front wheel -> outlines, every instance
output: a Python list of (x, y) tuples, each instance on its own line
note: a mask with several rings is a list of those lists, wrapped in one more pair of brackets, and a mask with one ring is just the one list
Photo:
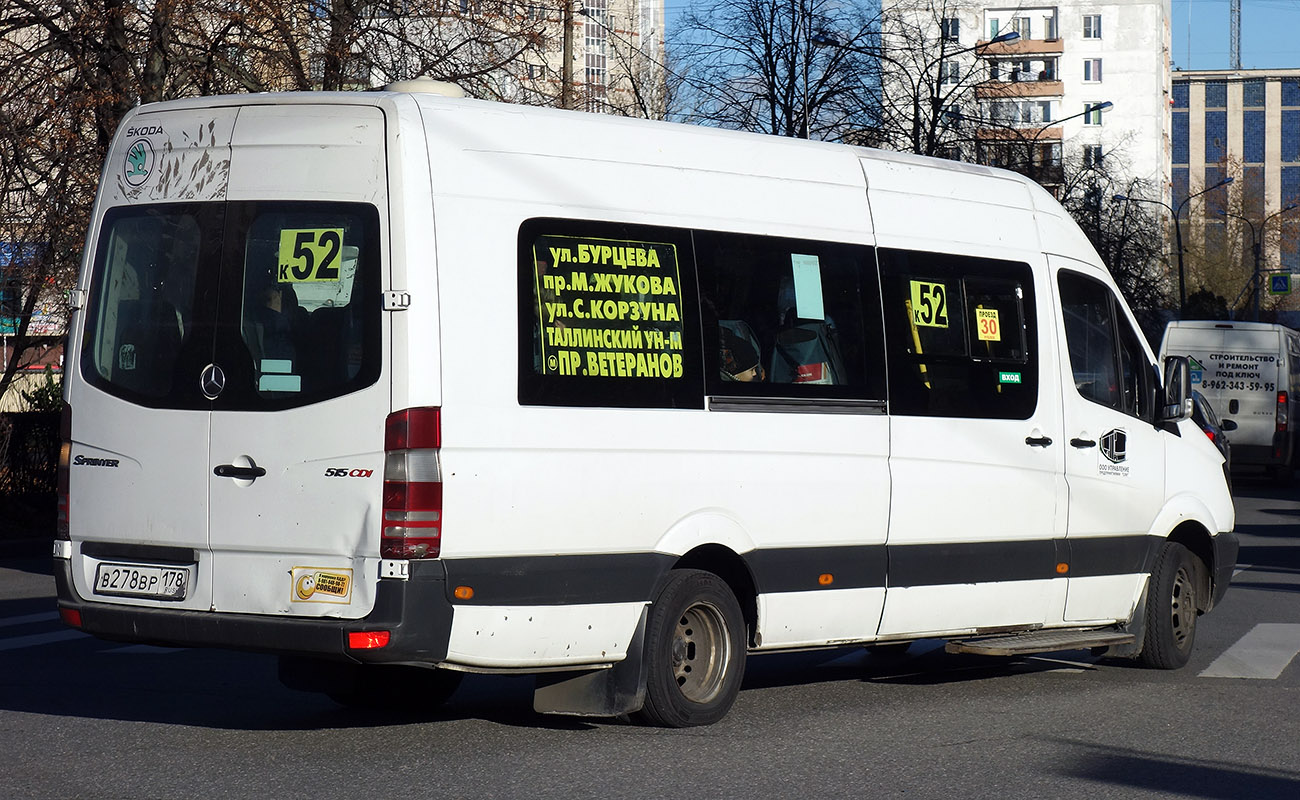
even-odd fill
[(1148, 584), (1144, 643), (1140, 658), (1145, 666), (1161, 669), (1176, 669), (1185, 665), (1190, 657), (1195, 637), (1197, 617), (1196, 597), (1197, 575), (1194, 557), (1182, 544), (1165, 541)]
[(743, 676), (746, 653), (745, 627), (740, 607), (728, 585), (714, 574), (698, 570), (675, 570), (671, 574), (650, 609), (645, 639), (646, 697), (638, 718), (651, 724), (673, 728), (707, 725), (718, 721), (727, 713), (737, 696)]

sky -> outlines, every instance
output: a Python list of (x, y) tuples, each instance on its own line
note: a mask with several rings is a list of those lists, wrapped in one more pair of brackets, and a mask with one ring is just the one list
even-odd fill
[[(1246, 69), (1285, 68), (1300, 68), (1300, 0), (1241, 0), (1241, 66)], [(1230, 42), (1229, 0), (1171, 0), (1171, 31), (1174, 66), (1183, 69), (1227, 69), (1231, 67)], [(676, 22), (675, 18), (691, 0), (664, 0), (670, 29)]]
[[(1241, 64), (1244, 69), (1289, 68), (1300, 69), (1300, 0), (1241, 0)], [(1171, 28), (1173, 64), (1176, 68), (1206, 70), (1231, 68), (1229, 0), (1171, 0), (1172, 11)]]

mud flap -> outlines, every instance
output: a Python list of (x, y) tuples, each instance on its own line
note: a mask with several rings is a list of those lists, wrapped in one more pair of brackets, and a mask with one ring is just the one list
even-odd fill
[(1145, 638), (1147, 598), (1150, 588), (1150, 576), (1148, 575), (1146, 585), (1128, 623), (1120, 627), (1122, 631), (1133, 635), (1135, 639), (1131, 643), (1107, 647), (1100, 655), (1109, 658), (1121, 658), (1130, 659), (1137, 658), (1143, 650)]
[(610, 717), (639, 710), (644, 704), (646, 688), (646, 673), (643, 656), (645, 630), (648, 613), (648, 605), (643, 611), (629, 645), (625, 658), (611, 667), (577, 672), (542, 673), (537, 676), (534, 698), (534, 710), (540, 713), (566, 714), (579, 716)]

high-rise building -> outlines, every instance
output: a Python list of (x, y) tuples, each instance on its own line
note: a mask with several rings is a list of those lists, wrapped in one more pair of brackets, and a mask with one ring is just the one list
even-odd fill
[[(1189, 252), (1203, 251), (1210, 259), (1228, 249), (1228, 259), (1242, 265), (1236, 269), (1238, 278), (1254, 271), (1253, 243), (1260, 243), (1260, 269), (1300, 270), (1300, 208), (1287, 210), (1289, 206), (1300, 205), (1300, 69), (1260, 70), (1180, 71), (1172, 76), (1172, 205), (1185, 208), (1182, 218), (1189, 223)], [(1233, 184), (1206, 195), (1206, 202), (1184, 202), (1227, 177), (1234, 177)]]
[[(987, 4), (987, 0), (883, 0), (885, 54), (929, 48), (929, 58), (909, 58), (923, 70), (935, 64), (936, 103), (942, 104), (953, 127), (968, 126), (958, 153), (950, 154), (1024, 172), (1050, 188), (1061, 181), (1063, 164), (1095, 165), (1104, 159), (1126, 177), (1146, 182), (1153, 192), (1165, 194), (1168, 187), (1170, 38), (1168, 0), (1093, 0), (1045, 5)], [(1010, 41), (997, 41), (1012, 31), (1018, 36)]]

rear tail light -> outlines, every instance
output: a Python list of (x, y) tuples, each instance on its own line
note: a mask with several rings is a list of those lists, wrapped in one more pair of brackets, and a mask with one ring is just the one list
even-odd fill
[(1288, 393), (1280, 390), (1277, 394), (1276, 419), (1276, 430), (1279, 432), (1286, 432), (1289, 420), (1288, 407)]
[(1204, 431), (1210, 441), (1214, 442), (1216, 439), (1216, 435), (1214, 431), (1209, 429), (1205, 429)]
[(440, 446), (440, 408), (411, 408), (393, 413), (386, 419), (385, 442), (386, 455), (383, 490), (383, 527), (381, 537), (381, 557), (389, 559), (437, 558), (440, 553), (442, 490), (439, 450)]
[(70, 540), (70, 519), (69, 515), (70, 501), (69, 485), (70, 481), (70, 464), (72, 413), (71, 406), (65, 402), (62, 411), (60, 425), (60, 437), (61, 443), (57, 471), (57, 513), (55, 535), (56, 540)]

